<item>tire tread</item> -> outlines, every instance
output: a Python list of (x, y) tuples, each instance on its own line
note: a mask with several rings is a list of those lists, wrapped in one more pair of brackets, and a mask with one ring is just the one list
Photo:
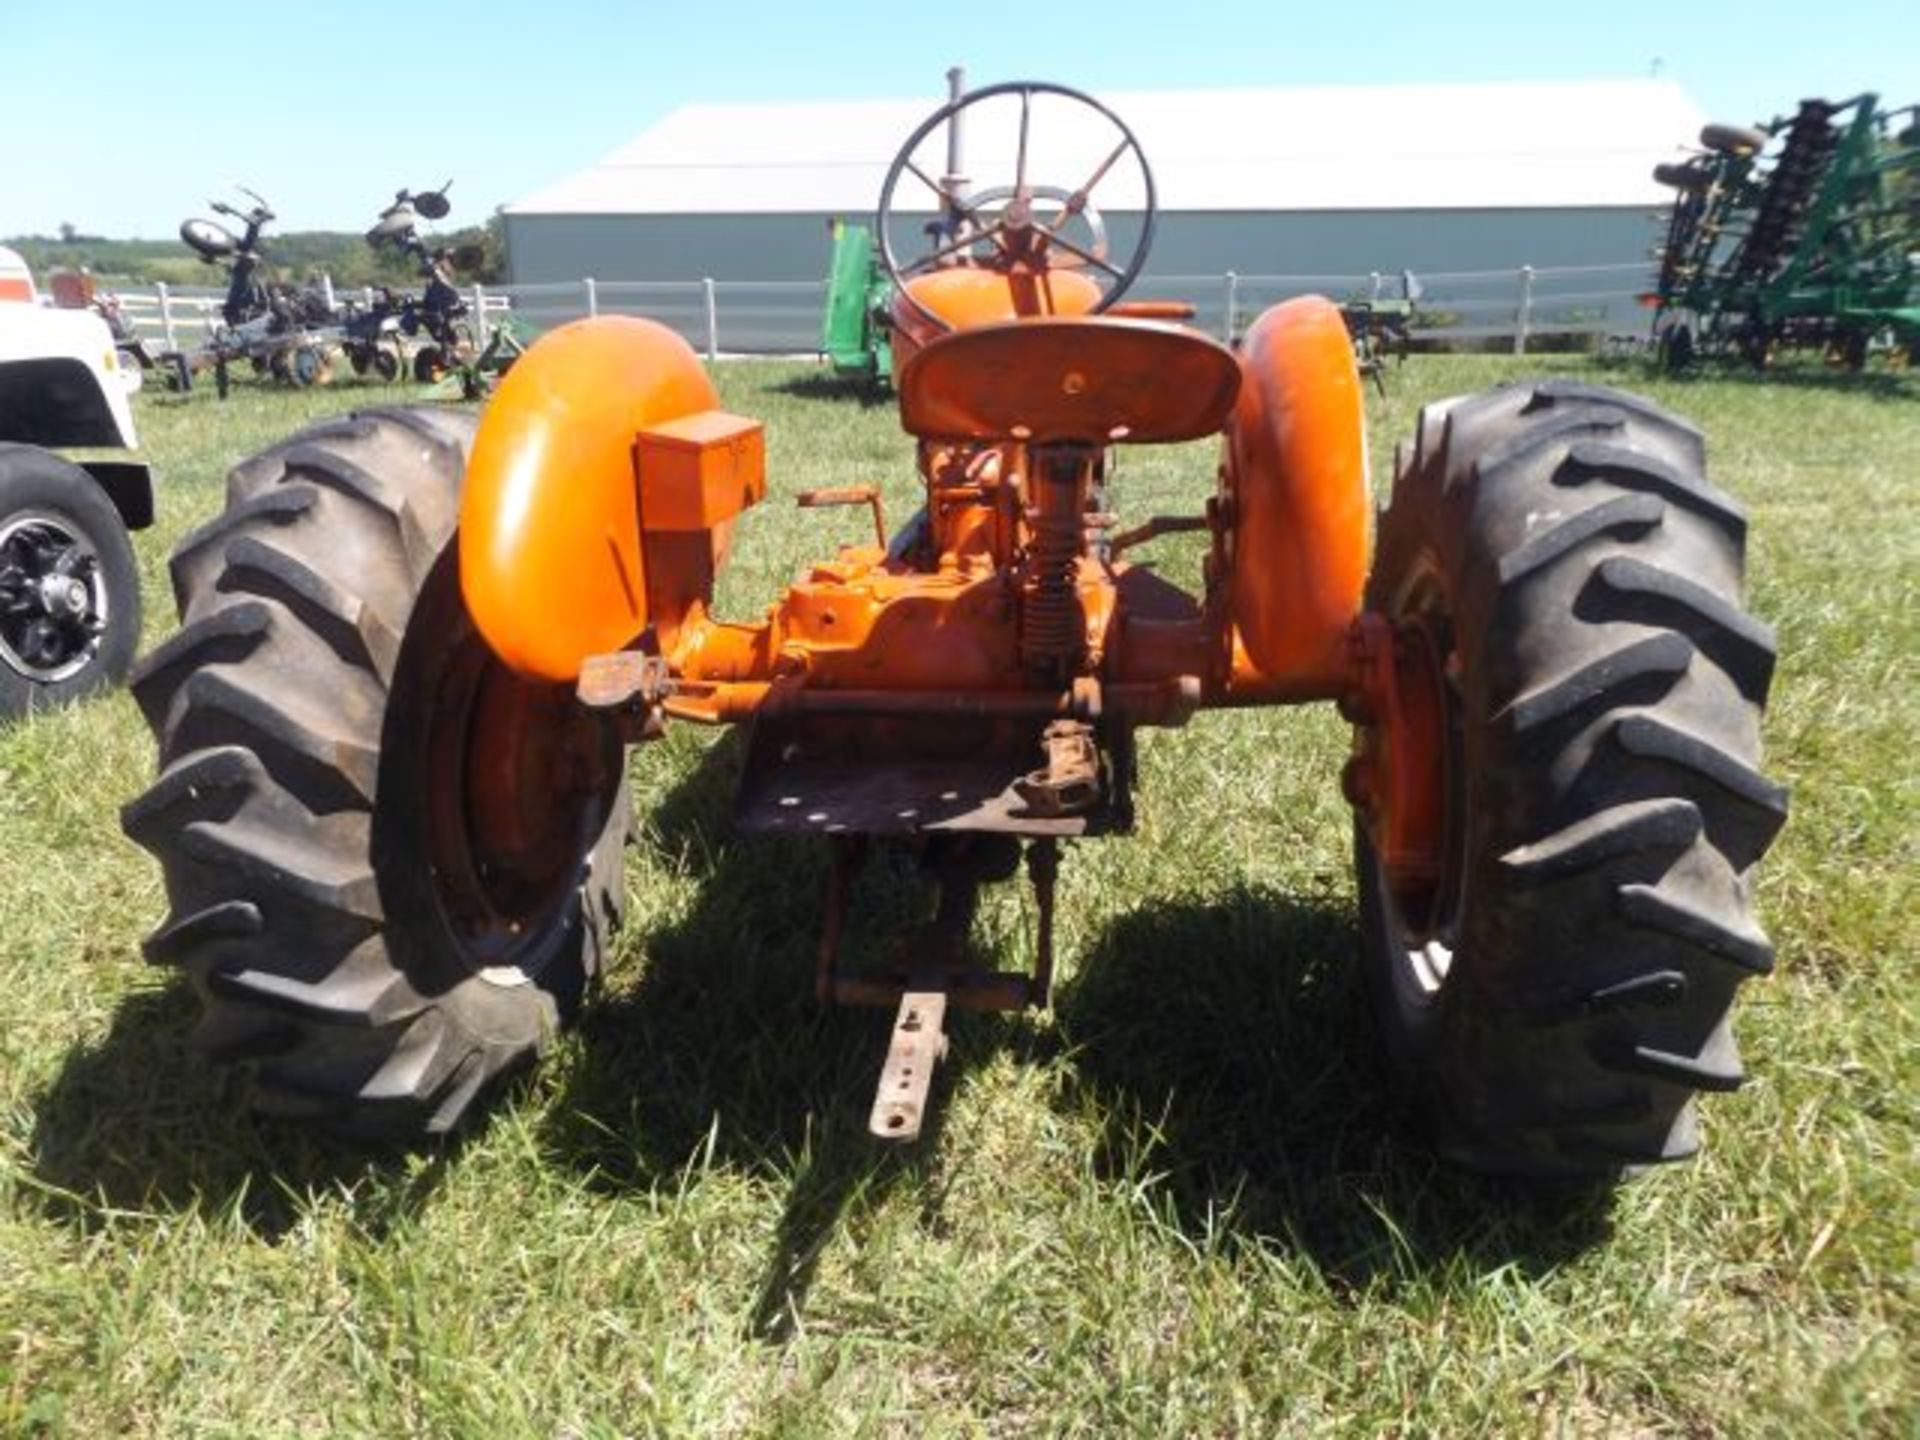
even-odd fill
[(1398, 472), (1381, 531), (1370, 604), (1391, 608), (1410, 574), (1445, 574), (1466, 664), (1459, 691), (1471, 791), (1464, 924), (1447, 982), (1433, 1003), (1408, 1000), (1389, 978), (1398, 960), (1390, 906), (1361, 833), (1370, 981), (1394, 1054), (1414, 1078), (1434, 1140), (1444, 1153), (1484, 1170), (1540, 1177), (1611, 1176), (1688, 1157), (1699, 1148), (1694, 1096), (1737, 1088), (1744, 1077), (1728, 1017), (1739, 984), (1772, 968), (1773, 947), (1751, 917), (1749, 872), (1785, 822), (1787, 792), (1759, 770), (1759, 716), (1774, 668), (1774, 632), (1739, 605), (1746, 513), (1705, 477), (1702, 432), (1646, 399), (1557, 379), (1428, 406)]

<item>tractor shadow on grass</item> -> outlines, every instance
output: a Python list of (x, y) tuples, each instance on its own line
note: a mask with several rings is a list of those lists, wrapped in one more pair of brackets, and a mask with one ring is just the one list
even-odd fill
[(105, 1036), (97, 1044), (75, 1048), (36, 1104), (31, 1170), (50, 1214), (88, 1228), (111, 1212), (233, 1214), (261, 1239), (276, 1240), (298, 1221), (315, 1195), (353, 1188), (356, 1223), (377, 1235), (429, 1194), (460, 1147), (454, 1140), (410, 1156), (327, 1139), (301, 1127), (258, 1120), (247, 1114), (236, 1078), (195, 1051), (187, 1037), (199, 1007), (188, 982), (176, 976), (161, 986), (136, 990), (122, 999)]
[(1652, 381), (1684, 388), (1709, 384), (1729, 384), (1778, 390), (1821, 390), (1845, 393), (1877, 401), (1911, 401), (1920, 397), (1920, 370), (1877, 368), (1855, 372), (1805, 359), (1760, 370), (1743, 361), (1702, 361), (1679, 373), (1659, 368), (1643, 355), (1605, 355), (1593, 357), (1593, 372), (1604, 382), (1629, 388)]
[[(792, 1332), (827, 1244), (842, 1232), (859, 1236), (867, 1217), (897, 1184), (929, 1174), (939, 1153), (944, 1092), (1027, 1022), (973, 1015), (958, 1019), (922, 1139), (911, 1147), (886, 1147), (867, 1135), (867, 1116), (894, 1012), (823, 1006), (813, 999), (813, 975), (828, 857), (818, 841), (736, 836), (730, 820), (744, 746), (732, 731), (707, 748), (692, 772), (650, 807), (637, 785), (644, 846), (681, 873), (687, 904), (655, 925), (633, 916), (624, 946), (646, 952), (638, 975), (588, 1006), (547, 1114), (544, 1151), (610, 1192), (670, 1191), (711, 1169), (786, 1184), (787, 1194), (748, 1324), (755, 1337), (779, 1343)], [(880, 850), (868, 861), (851, 899), (845, 949), (849, 965), (873, 964), (901, 930), (923, 916), (930, 893), (905, 857)]]
[(865, 409), (888, 407), (896, 403), (895, 393), (891, 387), (884, 387), (870, 380), (838, 375), (824, 366), (818, 370), (795, 376), (770, 387), (774, 392), (805, 400), (813, 400), (842, 404), (853, 401)]
[(1098, 937), (1056, 1004), (1072, 1077), (1069, 1102), (1087, 1105), (1104, 1127), (1100, 1168), (1115, 1177), (1146, 1183), (1174, 1224), (1198, 1243), (1226, 1234), (1253, 1244), (1298, 1249), (1341, 1287), (1407, 1282), (1464, 1268), (1470, 1276), (1509, 1266), (1539, 1274), (1606, 1239), (1612, 1208), (1605, 1193), (1581, 1187), (1542, 1190), (1475, 1177), (1439, 1160), (1423, 1147), (1386, 1065), (1356, 970), (1357, 919), (1345, 905), (1241, 888), (1211, 902), (1164, 904), (1129, 913)]

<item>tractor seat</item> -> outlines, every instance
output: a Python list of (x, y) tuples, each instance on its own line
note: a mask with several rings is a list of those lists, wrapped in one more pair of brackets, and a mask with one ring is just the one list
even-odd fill
[(897, 378), (902, 427), (917, 438), (992, 441), (1169, 443), (1202, 438), (1220, 432), (1238, 399), (1242, 370), (1232, 351), (1196, 330), (1151, 321), (1085, 316), (1022, 319), (955, 332), (930, 341), (907, 361)]

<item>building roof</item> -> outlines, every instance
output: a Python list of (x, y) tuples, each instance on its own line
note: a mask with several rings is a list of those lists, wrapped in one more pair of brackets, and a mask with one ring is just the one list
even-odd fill
[[(1704, 118), (1695, 103), (1671, 80), (1647, 80), (1105, 92), (1099, 98), (1131, 126), (1153, 167), (1161, 206), (1170, 211), (1292, 211), (1656, 206), (1671, 199), (1649, 178), (1652, 165), (1694, 141)], [(505, 207), (508, 214), (865, 213), (873, 208), (892, 153), (939, 102), (925, 99), (695, 104), (678, 108), (608, 156)], [(1033, 178), (1070, 187), (1085, 179), (1114, 142), (1098, 116), (1035, 103)], [(968, 125), (967, 167), (977, 187), (1009, 183), (993, 166), (1011, 167), (1017, 104), (1009, 101)], [(1109, 210), (1138, 209), (1140, 187), (1121, 165), (1096, 195)], [(943, 168), (943, 139), (936, 133), (918, 153), (936, 176)]]

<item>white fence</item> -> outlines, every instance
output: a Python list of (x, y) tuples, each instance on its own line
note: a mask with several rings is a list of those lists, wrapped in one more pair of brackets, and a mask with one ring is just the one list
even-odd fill
[[(147, 287), (116, 288), (113, 292), (136, 335), (161, 350), (189, 349), (205, 341), (212, 330), (221, 323), (221, 308), (226, 294), (224, 287), (170, 286), (163, 282)], [(489, 326), (514, 309), (508, 290), (475, 284), (467, 288), (467, 303), (479, 319), (477, 327), (483, 337)], [(375, 292), (370, 288), (337, 291), (329, 277), (323, 276), (319, 282), (331, 302), (344, 298), (372, 307)]]
[[(500, 286), (471, 285), (465, 292), (482, 331), (508, 315), (525, 337), (580, 316), (611, 313), (645, 315), (672, 327), (707, 355), (811, 353), (819, 350), (825, 281), (621, 281), (584, 278), (576, 281)], [(1421, 293), (1414, 339), (1477, 341), (1511, 338), (1514, 353), (1524, 353), (1530, 341), (1549, 336), (1641, 336), (1648, 326), (1638, 298), (1654, 279), (1646, 263), (1419, 273)], [(1267, 306), (1290, 296), (1319, 292), (1340, 301), (1399, 296), (1398, 274), (1273, 275), (1228, 273), (1212, 275), (1145, 275), (1133, 289), (1135, 298), (1185, 301), (1195, 306), (1195, 325), (1224, 338), (1234, 338)], [(168, 349), (193, 347), (219, 320), (221, 289), (158, 286), (120, 291), (125, 312), (143, 338)]]

